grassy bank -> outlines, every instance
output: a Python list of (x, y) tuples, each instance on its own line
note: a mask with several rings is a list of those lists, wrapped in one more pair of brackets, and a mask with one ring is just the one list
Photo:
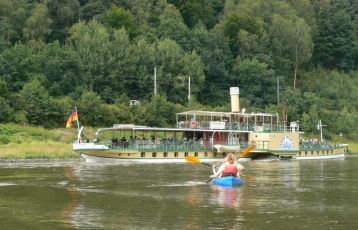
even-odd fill
[(0, 159), (60, 159), (77, 158), (80, 156), (72, 150), (72, 145), (73, 141), (76, 137), (77, 133), (77, 129), (53, 129), (49, 130), (41, 127), (23, 126), (12, 124), (0, 124)]
[(349, 145), (349, 153), (352, 154), (358, 155), (358, 141), (352, 142), (354, 141), (346, 141), (348, 142), (343, 142)]

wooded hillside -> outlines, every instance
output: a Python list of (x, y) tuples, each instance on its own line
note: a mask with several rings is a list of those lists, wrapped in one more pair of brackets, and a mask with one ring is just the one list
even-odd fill
[[(229, 87), (240, 86), (241, 105), (248, 111), (286, 112), (289, 120), (299, 120), (304, 132), (316, 132), (315, 127), (320, 118), (327, 127), (326, 137), (342, 133), (346, 137), (358, 139), (358, 1), (354, 0), (47, 0), (0, 0), (0, 123), (36, 124), (45, 127), (64, 127), (67, 118), (76, 104), (81, 123), (87, 126), (106, 126), (115, 123), (133, 123), (151, 126), (173, 126), (175, 122), (175, 113), (186, 109), (229, 110)], [(153, 70), (156, 66), (158, 95), (153, 98)], [(191, 101), (189, 105), (187, 96), (189, 75), (191, 80)], [(130, 107), (129, 100), (139, 100), (142, 105)], [(279, 82), (279, 105), (277, 94)]]

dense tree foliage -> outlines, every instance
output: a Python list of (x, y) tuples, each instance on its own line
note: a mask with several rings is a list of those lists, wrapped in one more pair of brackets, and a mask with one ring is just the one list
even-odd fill
[[(135, 123), (153, 126), (170, 126), (175, 124), (174, 113), (187, 109), (199, 109), (216, 110), (229, 107), (229, 87), (240, 86), (242, 105), (249, 111), (269, 111), (287, 114), (290, 120), (300, 120), (304, 132), (315, 133), (315, 125), (321, 118), (327, 126), (327, 137), (341, 133), (352, 138), (358, 138), (358, 30), (358, 2), (353, 0), (308, 1), (304, 0), (163, 0), (0, 0), (0, 123), (11, 122), (55, 127), (63, 125), (74, 106), (78, 108), (80, 119), (85, 125), (98, 126), (110, 125), (114, 123)], [(157, 95), (153, 95), (154, 85), (154, 68), (157, 76)], [(139, 100), (141, 105), (129, 106), (129, 100)], [(187, 97), (189, 77), (191, 85), (190, 104)], [(280, 87), (277, 95), (278, 82)]]

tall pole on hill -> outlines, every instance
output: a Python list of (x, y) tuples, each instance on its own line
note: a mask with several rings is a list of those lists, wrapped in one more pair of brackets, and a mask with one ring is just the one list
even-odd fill
[(157, 89), (156, 78), (156, 66), (154, 69), (154, 95), (158, 94), (157, 93)]
[(188, 80), (188, 105), (190, 109), (191, 94), (191, 82), (190, 81), (191, 79), (189, 75)]
[(277, 76), (277, 107), (279, 107), (280, 100), (279, 95), (279, 86), (280, 88), (279, 83), (279, 76)]

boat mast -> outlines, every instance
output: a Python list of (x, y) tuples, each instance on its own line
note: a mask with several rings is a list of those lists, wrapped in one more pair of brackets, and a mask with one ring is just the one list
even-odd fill
[(320, 139), (322, 143), (323, 141), (323, 127), (327, 125), (322, 125), (322, 121), (320, 119), (319, 122), (317, 126), (317, 129), (320, 130)]

